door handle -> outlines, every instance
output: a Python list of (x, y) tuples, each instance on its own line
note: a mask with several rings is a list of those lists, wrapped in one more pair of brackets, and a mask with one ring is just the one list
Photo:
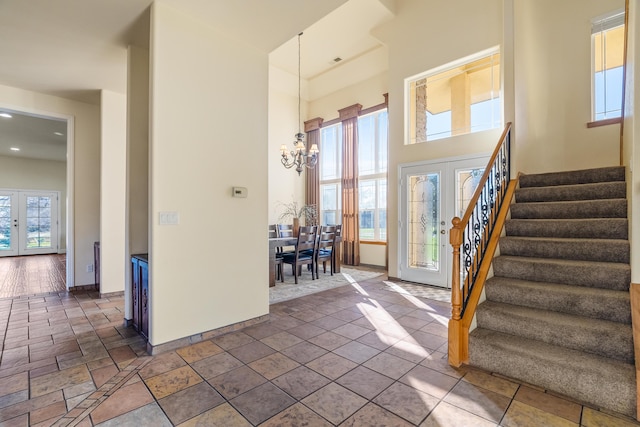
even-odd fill
[(446, 230), (443, 229), (439, 232), (442, 234), (446, 234)]

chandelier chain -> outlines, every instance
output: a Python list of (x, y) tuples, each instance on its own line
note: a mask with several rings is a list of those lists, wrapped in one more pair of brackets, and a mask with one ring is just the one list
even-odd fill
[(284, 167), (288, 169), (294, 167), (299, 176), (304, 168), (313, 169), (316, 165), (318, 161), (319, 153), (318, 147), (316, 143), (311, 144), (309, 148), (304, 143), (304, 135), (302, 132), (301, 107), (301, 37), (303, 34), (301, 31), (298, 35), (298, 132), (295, 136), (294, 146), (294, 150), (289, 151), (285, 143), (280, 147), (281, 155), (281, 162)]

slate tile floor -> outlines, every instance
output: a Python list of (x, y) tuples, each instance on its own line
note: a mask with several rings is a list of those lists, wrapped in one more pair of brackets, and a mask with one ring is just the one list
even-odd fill
[(145, 355), (145, 343), (132, 329), (123, 328), (123, 297), (100, 298), (94, 292), (55, 293), (0, 299), (0, 330), (2, 341), (0, 365), (0, 426), (265, 426), (544, 426), (635, 426), (633, 420), (592, 408), (533, 387), (475, 369), (454, 369), (446, 363), (446, 325), (450, 310), (447, 303), (391, 292), (380, 277), (270, 306), (271, 321), (153, 357)]

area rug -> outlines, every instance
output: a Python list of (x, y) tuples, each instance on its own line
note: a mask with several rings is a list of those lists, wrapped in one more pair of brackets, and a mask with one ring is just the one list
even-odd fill
[(275, 287), (269, 288), (269, 302), (272, 304), (335, 288), (359, 281), (371, 279), (378, 276), (386, 275), (386, 272), (380, 270), (356, 268), (349, 268), (342, 266), (340, 273), (335, 273), (332, 277), (329, 272), (323, 274), (321, 268), (319, 280), (311, 280), (311, 273), (305, 270), (298, 279), (298, 284), (294, 284), (294, 279), (290, 268), (285, 268), (285, 283), (277, 281)]
[(437, 287), (428, 285), (417, 284), (400, 281), (394, 281), (386, 280), (382, 282), (385, 285), (384, 289), (388, 291), (424, 298), (445, 302), (451, 302), (451, 290), (446, 288)]

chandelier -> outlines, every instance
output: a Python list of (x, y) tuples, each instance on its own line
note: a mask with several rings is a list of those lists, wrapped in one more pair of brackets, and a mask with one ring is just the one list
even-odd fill
[(284, 143), (280, 148), (282, 158), (281, 161), (284, 167), (289, 169), (295, 166), (297, 172), (300, 175), (304, 168), (314, 168), (317, 164), (319, 152), (317, 144), (313, 144), (308, 151), (304, 141), (304, 135), (301, 131), (301, 94), (300, 49), (300, 38), (303, 33), (299, 33), (298, 36), (298, 125), (299, 127), (298, 132), (295, 136), (294, 149), (289, 151)]

